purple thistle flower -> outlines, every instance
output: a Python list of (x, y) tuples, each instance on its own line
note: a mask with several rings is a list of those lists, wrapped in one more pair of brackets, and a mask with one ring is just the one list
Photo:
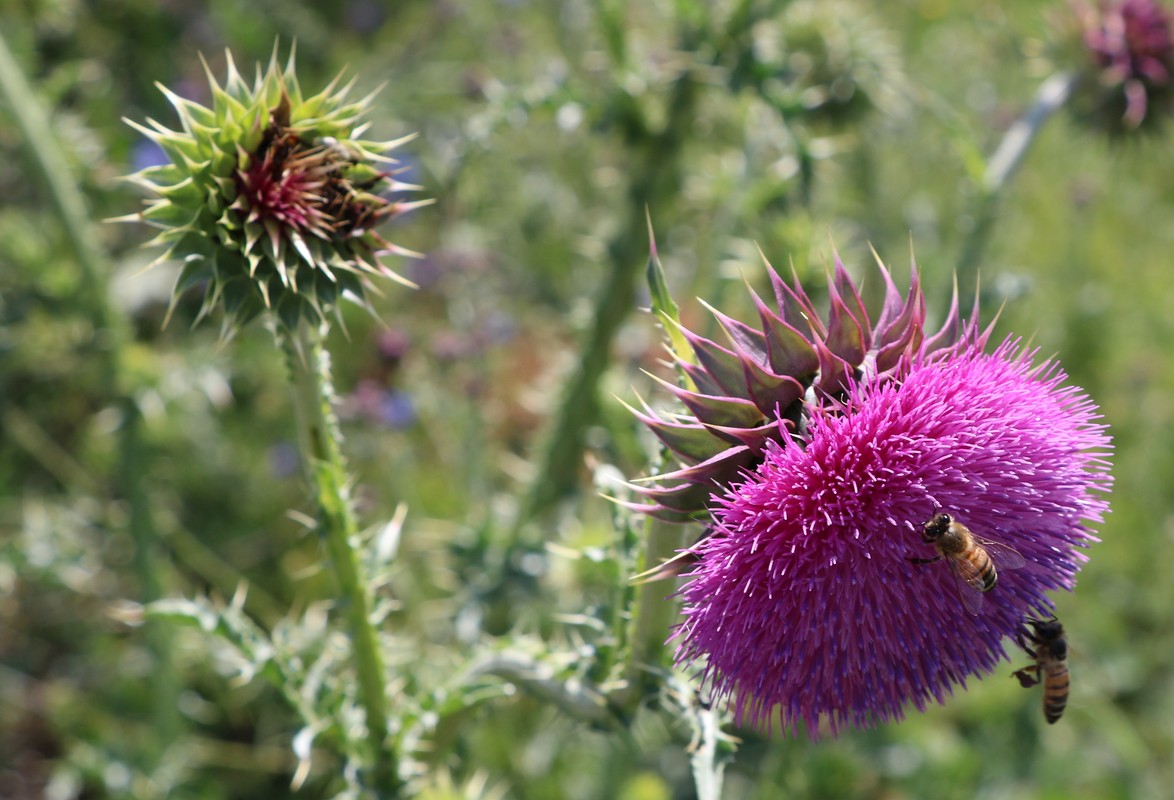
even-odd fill
[(1119, 135), (1146, 127), (1155, 127), (1174, 110), (1174, 34), (1169, 13), (1156, 0), (1102, 0), (1094, 7), (1080, 3), (1074, 4), (1080, 27), (1080, 37), (1088, 59), (1082, 89), (1075, 99), (1078, 113), (1085, 119), (1112, 134)]
[[(843, 396), (806, 404), (806, 428), (799, 431), (777, 421), (781, 440), (767, 442), (762, 463), (714, 496), (713, 533), (693, 548), (698, 559), (683, 588), (684, 620), (676, 632), (678, 664), (702, 666), (702, 679), (715, 701), (730, 703), (739, 723), (770, 729), (776, 721), (792, 735), (803, 725), (811, 736), (903, 718), (907, 703), (922, 711), (932, 699), (940, 703), (969, 676), (989, 673), (1005, 654), (1000, 642), (1020, 630), (1025, 615), (1046, 616), (1052, 607), (1044, 592), (1072, 588), (1085, 557), (1080, 549), (1097, 540), (1086, 524), (1100, 521), (1107, 508), (1109, 438), (1092, 401), (1078, 388), (1064, 385), (1066, 375), (1055, 361), (1033, 366), (1033, 355), (1009, 340), (990, 354), (982, 352), (985, 337), (971, 332), (950, 349), (907, 356), (884, 380), (864, 376), (848, 382)], [(921, 539), (921, 526), (939, 511), (947, 511), (984, 539), (1016, 549), (1027, 562), (1021, 570), (1001, 571), (979, 614), (969, 613), (961, 602), (959, 582), (946, 563), (918, 564), (910, 560), (935, 555)]]
[(633, 410), (683, 465), (631, 488), (648, 502), (627, 505), (673, 522), (708, 518), (709, 494), (761, 462), (768, 442), (784, 442), (787, 430), (800, 425), (810, 398), (840, 397), (856, 380), (889, 380), (905, 358), (952, 351), (961, 340), (978, 336), (973, 323), (963, 324), (955, 302), (938, 332), (926, 331), (926, 310), (915, 265), (912, 269), (910, 293), (903, 297), (880, 259), (877, 266), (886, 291), (883, 306), (874, 322), (871, 318), (838, 255), (828, 282), (829, 309), (824, 320), (796, 278), (790, 285), (768, 266), (776, 307), (772, 309), (759, 295), (751, 293), (761, 323), (758, 329), (710, 309), (729, 341), (729, 348), (675, 325), (693, 353), (671, 352), (686, 386), (659, 381), (687, 410), (687, 414)]

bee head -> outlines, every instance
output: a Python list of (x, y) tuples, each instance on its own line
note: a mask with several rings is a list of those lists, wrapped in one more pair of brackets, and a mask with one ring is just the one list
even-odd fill
[(939, 513), (923, 525), (923, 530), (922, 537), (925, 542), (932, 543), (941, 539), (947, 532), (953, 522), (953, 518), (948, 513)]
[(1057, 618), (1053, 617), (1047, 620), (1038, 620), (1030, 619), (1026, 621), (1033, 627), (1036, 637), (1044, 641), (1054, 641), (1062, 638), (1064, 634), (1063, 626)]

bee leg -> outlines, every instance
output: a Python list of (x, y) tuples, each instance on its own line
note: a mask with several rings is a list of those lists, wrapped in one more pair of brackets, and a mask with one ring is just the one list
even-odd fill
[(1014, 640), (1031, 658), (1037, 658), (1036, 653), (1031, 649), (1031, 645), (1039, 645), (1043, 643), (1034, 635), (1034, 633), (1026, 628), (1022, 628), (1014, 635)]
[(942, 559), (941, 554), (932, 558), (917, 558), (909, 557), (907, 560), (913, 563), (918, 564), (927, 564), (934, 563)]
[[(1022, 687), (1027, 688), (1037, 685), (1040, 681), (1039, 669), (1038, 665), (1028, 667), (1012, 672), (1012, 676), (1018, 679)], [(1031, 676), (1032, 672), (1036, 673)]]

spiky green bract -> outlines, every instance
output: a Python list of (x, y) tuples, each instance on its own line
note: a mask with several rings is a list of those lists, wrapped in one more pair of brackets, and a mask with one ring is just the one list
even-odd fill
[(840, 0), (798, 0), (786, 4), (780, 13), (761, 20), (750, 29), (751, 41), (735, 75), (739, 83), (750, 83), (765, 101), (790, 118), (839, 126), (851, 124), (873, 110), (890, 113), (904, 107), (907, 90), (900, 48), (887, 32), (885, 23), (857, 3)]
[(683, 412), (655, 412), (649, 407), (633, 413), (657, 435), (680, 463), (680, 468), (652, 477), (632, 487), (647, 500), (632, 507), (670, 521), (707, 520), (712, 496), (761, 463), (769, 443), (784, 444), (786, 430), (802, 437), (812, 408), (829, 399), (839, 399), (853, 382), (882, 384), (891, 378), (902, 359), (917, 358), (927, 361), (952, 351), (963, 338), (986, 340), (975, 331), (973, 322), (963, 324), (955, 301), (939, 331), (928, 335), (925, 329), (926, 310), (915, 263), (912, 267), (910, 292), (902, 297), (884, 264), (877, 260), (879, 273), (885, 285), (884, 305), (873, 323), (838, 254), (828, 281), (829, 310), (824, 319), (796, 279), (789, 285), (767, 264), (775, 298), (773, 306), (751, 291), (760, 324), (753, 327), (710, 308), (728, 340), (728, 347), (677, 326), (692, 353), (671, 349), (672, 358), (690, 386), (683, 387), (657, 379), (684, 406)]
[(180, 130), (172, 130), (149, 118), (146, 126), (126, 121), (161, 147), (171, 163), (140, 171), (129, 178), (154, 194), (141, 213), (124, 218), (142, 220), (163, 230), (150, 243), (168, 248), (158, 260), (173, 259), (183, 262), (171, 301), (193, 286), (204, 286), (204, 301), (197, 320), (222, 307), (227, 334), (266, 310), (289, 331), (303, 319), (315, 325), (337, 310), (342, 297), (366, 306), (374, 275), (406, 282), (378, 260), (382, 254), (411, 255), (374, 232), (377, 225), (423, 203), (389, 200), (383, 194), (418, 188), (395, 180), (395, 160), (384, 155), (411, 137), (383, 142), (360, 138), (366, 126), (362, 120), (374, 96), (351, 102), (346, 98), (353, 84), (338, 88), (338, 78), (317, 95), (305, 97), (296, 79), (293, 52), (283, 68), (275, 52), (263, 74), (259, 64), (252, 85), (241, 77), (229, 54), (226, 81), (221, 87), (205, 64), (212, 96), (210, 109), (159, 86), (179, 115)]

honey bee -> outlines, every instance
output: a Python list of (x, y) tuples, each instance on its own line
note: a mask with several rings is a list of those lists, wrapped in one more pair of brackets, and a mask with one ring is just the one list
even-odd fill
[(960, 596), (964, 605), (971, 614), (981, 613), (983, 594), (990, 591), (997, 585), (998, 573), (995, 564), (996, 558), (1000, 567), (1014, 569), (1023, 567), (1025, 562), (1022, 556), (1013, 548), (982, 539), (947, 513), (939, 513), (923, 525), (922, 540), (937, 549), (937, 555), (932, 558), (910, 558), (913, 563), (926, 564), (944, 560), (957, 580)]
[(1033, 629), (1023, 628), (1017, 640), (1029, 656), (1036, 659), (1036, 663), (1012, 673), (1026, 689), (1043, 681), (1043, 711), (1048, 724), (1055, 723), (1061, 716), (1067, 704), (1070, 682), (1067, 661), (1067, 643), (1061, 623), (1054, 617), (1048, 620), (1026, 619), (1025, 623)]

